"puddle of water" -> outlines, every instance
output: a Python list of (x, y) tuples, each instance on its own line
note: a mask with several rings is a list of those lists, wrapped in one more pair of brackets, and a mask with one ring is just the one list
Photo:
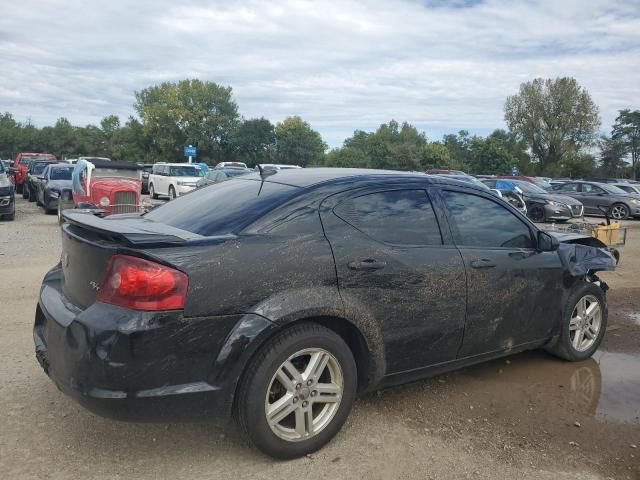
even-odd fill
[(529, 352), (511, 357), (507, 360), (498, 360), (466, 369), (457, 374), (465, 378), (464, 389), (470, 396), (503, 412), (517, 414), (530, 408), (545, 412), (545, 416), (566, 420), (568, 414), (583, 415), (603, 420), (640, 424), (640, 355), (598, 351), (591, 359), (575, 363), (562, 361), (542, 352)]

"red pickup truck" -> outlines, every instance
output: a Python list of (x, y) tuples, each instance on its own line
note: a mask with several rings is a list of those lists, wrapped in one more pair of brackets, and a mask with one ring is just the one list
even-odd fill
[(57, 160), (56, 156), (52, 154), (46, 153), (22, 152), (17, 154), (12, 167), (15, 169), (14, 176), (15, 185), (17, 194), (22, 192), (27, 170), (30, 163), (37, 160)]

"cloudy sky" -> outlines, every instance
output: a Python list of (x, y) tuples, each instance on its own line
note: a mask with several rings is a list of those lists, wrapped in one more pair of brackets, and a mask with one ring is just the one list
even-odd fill
[(432, 139), (464, 128), (481, 135), (504, 125), (503, 106), (506, 96), (517, 91), (520, 83), (536, 77), (574, 76), (589, 91), (602, 112), (603, 130), (608, 130), (619, 108), (640, 108), (640, 0), (613, 1), (579, 0), (486, 1), (470, 0), (270, 1), (64, 0), (4, 0), (0, 9), (0, 111), (10, 111), (18, 121), (30, 120), (41, 127), (64, 115), (76, 124), (98, 123), (102, 116), (114, 113), (124, 118), (133, 114), (134, 91), (163, 81), (198, 78), (232, 86), (243, 117), (265, 116), (275, 122), (289, 115), (301, 115), (334, 147), (357, 128), (369, 130), (393, 118), (415, 124)]

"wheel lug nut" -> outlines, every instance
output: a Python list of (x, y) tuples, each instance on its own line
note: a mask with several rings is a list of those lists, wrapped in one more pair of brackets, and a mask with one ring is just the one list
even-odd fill
[(303, 407), (307, 407), (308, 403), (307, 401), (304, 401), (302, 405)]
[(311, 396), (316, 396), (317, 394), (317, 393), (315, 390), (311, 392)]
[(297, 403), (298, 399), (298, 398), (296, 395), (293, 399), (293, 403)]
[(298, 383), (295, 388), (297, 389), (295, 390), (299, 390), (300, 389), (302, 385), (299, 383)]
[(307, 382), (307, 384), (308, 386), (312, 384), (313, 383), (311, 379), (310, 378)]

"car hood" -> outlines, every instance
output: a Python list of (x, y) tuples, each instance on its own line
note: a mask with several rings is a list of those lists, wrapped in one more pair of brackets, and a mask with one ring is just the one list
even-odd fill
[(575, 205), (580, 203), (579, 201), (569, 196), (557, 194), (548, 193), (548, 194), (525, 194), (525, 198), (529, 200), (535, 200), (543, 202), (546, 201), (552, 201), (560, 203), (567, 205)]
[(61, 190), (67, 188), (71, 188), (72, 184), (72, 180), (50, 180), (46, 185), (45, 189), (50, 190), (50, 189), (54, 189)]
[(140, 186), (140, 180), (131, 178), (121, 177), (99, 177), (91, 179), (91, 185), (93, 188), (98, 187), (117, 190), (131, 189), (132, 190), (139, 190)]

